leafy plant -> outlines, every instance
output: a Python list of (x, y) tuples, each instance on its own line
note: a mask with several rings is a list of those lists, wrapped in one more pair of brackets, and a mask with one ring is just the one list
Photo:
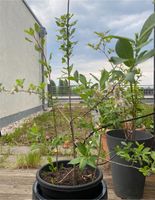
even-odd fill
[(137, 169), (144, 174), (144, 176), (150, 175), (151, 173), (155, 173), (155, 151), (152, 151), (149, 147), (145, 147), (144, 144), (140, 144), (137, 142), (134, 143), (130, 142), (122, 142), (122, 146), (121, 147), (117, 146), (116, 149), (116, 154), (118, 155), (122, 158), (130, 162), (130, 165)]
[[(110, 42), (113, 38), (118, 40), (115, 46), (115, 50), (117, 57), (112, 56), (110, 60), (112, 66), (112, 70), (108, 71), (104, 69), (102, 70), (99, 78), (91, 74), (92, 78), (96, 81), (88, 80), (86, 76), (73, 69), (73, 65), (71, 61), (74, 47), (77, 43), (73, 38), (76, 30), (75, 26), (77, 22), (72, 20), (73, 16), (69, 11), (69, 0), (68, 1), (67, 14), (63, 15), (59, 18), (56, 18), (56, 23), (59, 29), (58, 32), (57, 39), (60, 43), (60, 50), (64, 53), (61, 59), (63, 66), (62, 75), (60, 78), (60, 85), (65, 84), (65, 93), (67, 93), (69, 98), (69, 115), (65, 115), (58, 107), (53, 98), (53, 94), (50, 93), (53, 125), (55, 136), (51, 140), (47, 141), (44, 133), (35, 125), (30, 129), (29, 136), (33, 143), (42, 143), (48, 147), (48, 160), (52, 171), (58, 170), (58, 158), (59, 146), (63, 144), (64, 139), (63, 135), (59, 135), (58, 130), (58, 122), (56, 116), (57, 110), (65, 120), (69, 128), (72, 146), (73, 158), (69, 163), (73, 165), (74, 171), (74, 177), (73, 184), (76, 184), (76, 164), (82, 170), (88, 165), (94, 168), (94, 175), (95, 173), (95, 169), (99, 162), (103, 158), (101, 150), (101, 136), (95, 123), (91, 122), (85, 122), (84, 118), (95, 110), (99, 111), (100, 116), (99, 119), (100, 123), (105, 124), (110, 123), (117, 127), (120, 121), (117, 116), (121, 115), (124, 119), (126, 111), (128, 115), (125, 118), (131, 117), (136, 119), (138, 110), (140, 113), (140, 103), (141, 91), (138, 85), (141, 76), (141, 72), (137, 67), (138, 64), (150, 58), (155, 54), (155, 50), (147, 51), (148, 50), (142, 51), (142, 48), (150, 42), (149, 37), (155, 25), (154, 20), (155, 15), (151, 15), (144, 25), (140, 33), (135, 35), (135, 40), (132, 39), (118, 36), (108, 35), (108, 33), (96, 33), (100, 39), (98, 44), (96, 45), (89, 44), (93, 49), (103, 51), (103, 52), (107, 58), (113, 53), (113, 49), (106, 49), (106, 44)], [(44, 68), (44, 76), (50, 80), (51, 70), (51, 64), (52, 54), (50, 54), (48, 60), (44, 51), (45, 43), (45, 39), (43, 38), (38, 39), (37, 37), (40, 32), (40, 27), (36, 22), (35, 25), (24, 32), (29, 36), (25, 38), (34, 48), (37, 52), (41, 53), (43, 58), (38, 61)], [(39, 94), (41, 99), (49, 98), (49, 94), (44, 92), (46, 84), (45, 83), (41, 83), (37, 86), (31, 83), (26, 90), (24, 87), (24, 79), (17, 79), (10, 93), (21, 92), (25, 92)], [(78, 86), (76, 91), (78, 92), (88, 109), (85, 113), (74, 116), (74, 111), (71, 99), (71, 82), (74, 81)], [(124, 152), (119, 151), (120, 156), (124, 157), (134, 163), (138, 161), (142, 164), (144, 158), (148, 163), (147, 156), (150, 149), (144, 150), (143, 146), (139, 145), (137, 151), (136, 149), (132, 157), (128, 151), (128, 146), (125, 146)], [(18, 158), (19, 166), (25, 167), (30, 166), (34, 166), (39, 159), (40, 154), (31, 152), (28, 156), (25, 155)], [(93, 130), (88, 134), (86, 134), (82, 137), (77, 139), (75, 129), (77, 122), (86, 129)], [(50, 153), (56, 148), (56, 168), (53, 164)], [(7, 92), (9, 91), (0, 83), (0, 91)], [(145, 155), (143, 156), (139, 155), (141, 150)], [(135, 129), (135, 122), (131, 128)], [(154, 156), (152, 153), (152, 160)], [(129, 148), (131, 148), (130, 143)]]
[[(155, 16), (154, 12), (145, 22), (140, 32), (135, 34), (135, 38), (133, 39), (120, 36), (110, 35), (109, 32), (103, 33), (96, 33), (100, 40), (96, 45), (90, 43), (89, 46), (96, 50), (102, 51), (111, 63), (112, 67), (112, 72), (111, 80), (118, 84), (114, 89), (114, 94), (110, 97), (109, 104), (106, 102), (101, 111), (102, 123), (105, 117), (105, 111), (107, 106), (111, 112), (109, 116), (113, 119), (117, 117), (114, 116), (121, 115), (124, 119), (135, 118), (139, 117), (142, 113), (141, 99), (143, 98), (143, 93), (139, 85), (141, 76), (142, 76), (141, 69), (137, 66), (141, 63), (149, 59), (155, 55), (155, 49), (150, 50), (144, 49), (152, 40), (148, 38), (150, 38), (152, 32), (155, 25), (154, 23)], [(109, 50), (106, 46), (112, 39), (116, 39), (117, 41), (115, 45), (115, 50)], [(136, 128), (136, 122), (137, 121), (133, 120), (130, 128), (133, 130)], [(120, 120), (112, 123), (116, 126)], [(117, 56), (111, 56), (115, 52)], [(103, 85), (100, 85), (101, 90)], [(132, 137), (132, 135), (129, 136)]]

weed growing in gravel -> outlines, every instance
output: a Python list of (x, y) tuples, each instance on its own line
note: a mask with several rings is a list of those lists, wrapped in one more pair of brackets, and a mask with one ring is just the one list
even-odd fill
[(42, 159), (40, 153), (37, 151), (31, 151), (27, 154), (21, 154), (17, 156), (16, 161), (16, 167), (19, 168), (38, 168), (36, 167), (40, 166)]

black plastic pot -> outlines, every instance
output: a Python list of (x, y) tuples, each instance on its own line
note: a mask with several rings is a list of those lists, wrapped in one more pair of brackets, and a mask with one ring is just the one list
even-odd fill
[[(112, 177), (114, 189), (116, 195), (122, 198), (133, 199), (138, 199), (142, 198), (144, 189), (145, 180), (145, 176), (137, 170), (137, 169), (120, 165), (115, 163), (111, 163)], [(117, 145), (121, 146), (121, 141), (126, 141), (124, 133), (124, 130), (120, 129), (122, 130), (112, 130), (107, 132), (107, 142), (110, 153), (110, 157), (113, 161), (122, 164), (129, 165), (132, 164), (128, 162), (121, 158), (115, 154), (115, 148)], [(144, 143), (145, 147), (146, 146), (152, 147), (151, 146), (153, 139), (153, 135), (147, 132), (143, 131), (134, 131), (133, 134), (134, 141), (138, 141), (140, 143)]]
[[(37, 200), (54, 199), (92, 199), (96, 200), (101, 199), (107, 199), (107, 187), (105, 183), (102, 179), (103, 179), (103, 175), (101, 171), (102, 170), (97, 169), (96, 174), (97, 172), (97, 178), (93, 181), (89, 183), (81, 185), (70, 186), (56, 185), (48, 183), (41, 178), (40, 175), (43, 171), (47, 171), (49, 170), (49, 166), (48, 164), (44, 166), (39, 170), (38, 171), (36, 177), (37, 181), (34, 183), (33, 188), (33, 200)], [(70, 161), (66, 160), (68, 161), (59, 161), (59, 166), (63, 164), (63, 166), (70, 166), (66, 164)]]

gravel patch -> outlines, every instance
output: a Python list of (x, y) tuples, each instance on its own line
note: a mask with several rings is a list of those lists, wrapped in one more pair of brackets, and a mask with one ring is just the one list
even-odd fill
[(18, 128), (22, 127), (23, 124), (28, 122), (30, 121), (37, 116), (40, 115), (45, 112), (47, 112), (51, 109), (47, 109), (47, 111), (40, 111), (36, 113), (32, 114), (27, 117), (23, 118), (20, 120), (10, 124), (7, 126), (2, 128), (1, 131), (1, 135), (4, 135), (12, 133), (16, 128)]

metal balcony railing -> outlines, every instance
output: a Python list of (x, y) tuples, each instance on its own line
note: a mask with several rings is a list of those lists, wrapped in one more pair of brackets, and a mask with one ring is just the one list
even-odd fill
[[(50, 87), (52, 86), (48, 85), (48, 91), (52, 93), (53, 96), (68, 96), (69, 92), (69, 91), (68, 87), (64, 86), (56, 86)], [(141, 89), (142, 88), (144, 92), (144, 96), (153, 96), (154, 92), (154, 90), (153, 85), (141, 85)], [(76, 87), (77, 86), (73, 85), (71, 87), (71, 96), (79, 96), (76, 91), (75, 89)]]

